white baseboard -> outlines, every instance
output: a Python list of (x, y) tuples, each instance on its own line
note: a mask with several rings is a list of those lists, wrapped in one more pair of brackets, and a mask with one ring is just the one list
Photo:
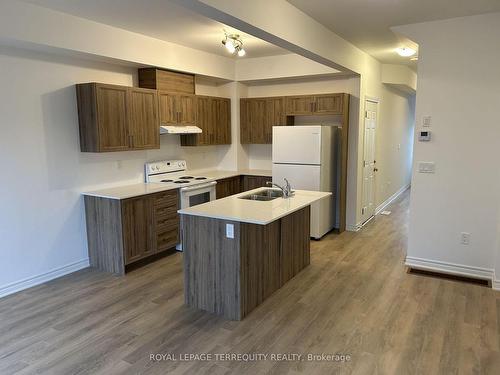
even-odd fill
[(350, 225), (347, 225), (346, 228), (347, 231), (356, 232), (360, 230), (362, 226), (359, 224), (354, 226)]
[[(409, 189), (411, 185), (409, 184), (404, 186), (395, 193), (376, 208), (374, 215), (377, 215), (383, 210), (391, 203), (407, 190)], [(358, 231), (372, 219), (374, 217), (372, 217), (365, 221), (366, 222), (359, 223), (355, 225), (347, 225), (346, 228), (347, 231), (357, 232)]]
[[(464, 276), (481, 279), (490, 280), (494, 283), (494, 269), (489, 269), (464, 265), (426, 259), (406, 256), (405, 265), (412, 268), (438, 272), (461, 276)], [(500, 289), (500, 281), (498, 281), (498, 286)]]
[(402, 194), (407, 190), (410, 188), (410, 184), (404, 186), (391, 196), (383, 202), (378, 206), (377, 207), (375, 211), (375, 215), (379, 214), (382, 211)]
[(0, 298), (26, 289), (46, 282), (68, 274), (85, 268), (89, 267), (89, 259), (87, 258), (64, 266), (59, 268), (54, 269), (48, 272), (31, 277), (12, 283), (0, 287)]
[(495, 271), (493, 276), (492, 283), (492, 289), (500, 291), (500, 280), (498, 279), (497, 278)]

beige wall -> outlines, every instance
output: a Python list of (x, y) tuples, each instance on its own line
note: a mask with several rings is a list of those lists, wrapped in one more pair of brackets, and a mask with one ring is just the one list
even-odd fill
[(376, 136), (376, 158), (378, 171), (376, 175), (376, 199), (375, 203), (378, 208), (381, 205), (394, 195), (410, 185), (411, 175), (412, 156), (415, 107), (414, 108), (415, 97), (404, 93), (390, 87), (384, 87), (379, 105), (379, 112)]
[[(397, 29), (420, 44), (416, 114), (417, 130), (421, 128), (423, 116), (432, 116), (432, 140), (426, 143), (415, 141), (414, 158), (416, 164), (421, 161), (434, 161), (436, 172), (432, 174), (417, 173), (416, 166), (413, 171), (407, 264), (448, 272), (495, 279), (494, 286), (500, 288), (499, 218), (500, 196), (500, 179), (497, 156), (500, 143), (500, 127), (498, 123), (498, 111), (500, 100), (500, 76), (497, 70), (500, 53), (497, 42), (500, 38), (500, 13), (403, 26)], [(470, 245), (461, 244), (461, 232), (471, 233)]]

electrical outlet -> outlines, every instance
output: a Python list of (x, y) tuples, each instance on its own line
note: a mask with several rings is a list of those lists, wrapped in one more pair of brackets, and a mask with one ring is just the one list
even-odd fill
[(232, 239), (234, 239), (234, 224), (226, 224), (226, 237)]
[(461, 241), (460, 241), (462, 245), (468, 245), (470, 244), (470, 240), (471, 234), (467, 232), (462, 232), (461, 235)]

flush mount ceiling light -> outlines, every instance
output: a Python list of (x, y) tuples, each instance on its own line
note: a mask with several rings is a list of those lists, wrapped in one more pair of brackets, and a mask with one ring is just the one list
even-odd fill
[(222, 39), (222, 44), (226, 47), (227, 51), (232, 54), (236, 54), (241, 57), (245, 56), (246, 53), (243, 47), (243, 42), (239, 34), (228, 34), (228, 33), (224, 31), (225, 36), (223, 40)]
[(408, 57), (412, 56), (417, 52), (413, 49), (408, 47), (400, 47), (395, 50), (400, 56), (404, 57)]

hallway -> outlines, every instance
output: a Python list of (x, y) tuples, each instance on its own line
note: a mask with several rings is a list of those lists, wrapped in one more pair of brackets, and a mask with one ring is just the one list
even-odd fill
[[(319, 242), (312, 242), (311, 265), (240, 322), (226, 321), (221, 318), (185, 307), (183, 292), (182, 254), (178, 253), (136, 270), (121, 278), (91, 270), (85, 270), (16, 294), (0, 300), (0, 374), (31, 374), (35, 371), (50, 374), (113, 374), (117, 373), (176, 374), (222, 374), (232, 372), (240, 374), (281, 373), (404, 374), (498, 373), (500, 366), (500, 293), (479, 285), (407, 273), (403, 263), (407, 238), (409, 191), (387, 208), (393, 212), (390, 216), (377, 216), (360, 233), (345, 232), (340, 235), (331, 234)], [(189, 353), (295, 353), (304, 355), (303, 361), (275, 361), (271, 360), (248, 362), (226, 361), (150, 361), (150, 355), (155, 353), (179, 355)], [(350, 356), (350, 360), (342, 362), (322, 361), (307, 361), (307, 354), (342, 354)]]

